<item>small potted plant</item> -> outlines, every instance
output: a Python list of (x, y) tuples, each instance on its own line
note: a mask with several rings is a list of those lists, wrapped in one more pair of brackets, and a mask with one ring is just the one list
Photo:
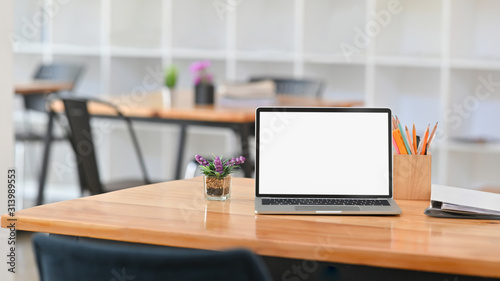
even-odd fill
[(201, 170), (204, 175), (204, 182), (205, 198), (209, 200), (216, 200), (223, 201), (230, 198), (231, 186), (231, 174), (239, 165), (244, 163), (245, 157), (241, 156), (236, 158), (232, 158), (224, 161), (221, 157), (214, 157), (212, 161), (207, 160), (196, 154), (195, 159), (200, 165)]
[(174, 105), (174, 101), (176, 96), (175, 93), (175, 87), (177, 83), (178, 77), (178, 71), (176, 67), (172, 65), (166, 69), (165, 74), (164, 86), (166, 86), (162, 88), (162, 95), (163, 103), (164, 107), (169, 107), (173, 105)]
[(214, 103), (214, 90), (213, 79), (212, 75), (207, 71), (210, 66), (212, 62), (205, 60), (203, 61), (198, 61), (191, 64), (190, 69), (191, 73), (194, 75), (195, 93), (195, 103), (199, 105), (210, 105)]

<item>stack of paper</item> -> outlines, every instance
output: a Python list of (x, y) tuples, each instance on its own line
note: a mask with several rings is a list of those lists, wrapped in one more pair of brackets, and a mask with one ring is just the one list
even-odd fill
[(249, 83), (229, 84), (224, 84), (219, 87), (220, 97), (219, 101), (221, 106), (239, 107), (269, 105), (276, 105), (276, 86), (274, 82), (270, 80), (262, 81)]
[(500, 194), (482, 191), (438, 185), (433, 185), (431, 191), (431, 206), (424, 212), (428, 215), (438, 217), (463, 218), (492, 219), (500, 219)]

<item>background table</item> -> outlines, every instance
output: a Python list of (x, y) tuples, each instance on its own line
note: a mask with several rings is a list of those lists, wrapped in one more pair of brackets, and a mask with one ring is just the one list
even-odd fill
[[(194, 125), (200, 126), (219, 127), (232, 129), (240, 138), (241, 155), (249, 160), (242, 166), (245, 177), (251, 177), (253, 162), (250, 158), (249, 144), (254, 133), (255, 113), (256, 105), (245, 107), (222, 107), (217, 105), (213, 106), (200, 106), (194, 104), (194, 95), (192, 91), (176, 91), (171, 107), (164, 107), (161, 93), (147, 93), (135, 95), (112, 96), (102, 98), (117, 105), (123, 113), (135, 121), (154, 122), (180, 125), (179, 144), (175, 172), (175, 179), (180, 179), (183, 165), (184, 150), (187, 137), (187, 126)], [(316, 98), (287, 96), (283, 95), (277, 98), (276, 106), (301, 106), (324, 107), (342, 107), (361, 106), (363, 101), (329, 101)], [(42, 169), (40, 174), (38, 191), (37, 205), (42, 204), (49, 159), (54, 113), (49, 113), (49, 124), (47, 129), (44, 153), (42, 160)], [(116, 112), (107, 106), (91, 103), (87, 106), (90, 114), (102, 118), (116, 118)], [(63, 112), (63, 106), (61, 102), (52, 103), (52, 107), (55, 112)]]
[(29, 94), (38, 94), (42, 93), (47, 94), (56, 92), (70, 90), (74, 87), (72, 83), (41, 80), (35, 80), (30, 82), (16, 83), (14, 86), (14, 90), (16, 94), (28, 95)]
[[(246, 247), (261, 255), (285, 258), (310, 260), (412, 270), (495, 277), (500, 277), (500, 221), (442, 219), (425, 216), (422, 211), (430, 204), (424, 201), (397, 201), (403, 212), (401, 216), (311, 216), (289, 215), (255, 215), (254, 210), (254, 179), (234, 178), (231, 202), (204, 201), (202, 178), (161, 183), (122, 190), (104, 194), (25, 209), (16, 213), (17, 230), (42, 232), (141, 243), (216, 250), (237, 247)], [(3, 215), (2, 226), (7, 227), (9, 216)]]

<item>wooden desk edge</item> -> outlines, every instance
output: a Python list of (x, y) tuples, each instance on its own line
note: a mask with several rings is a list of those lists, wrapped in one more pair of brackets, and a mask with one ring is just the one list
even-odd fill
[[(7, 219), (17, 219), (16, 223), (21, 223), (22, 227), (16, 230), (43, 232), (57, 234), (138, 243), (212, 250), (222, 250), (241, 247), (249, 249), (260, 255), (303, 260), (314, 260), (319, 261), (400, 269), (488, 277), (500, 278), (499, 263), (479, 261), (472, 259), (465, 259), (461, 257), (449, 258), (445, 261), (440, 257), (432, 257), (421, 255), (404, 254), (385, 251), (371, 251), (365, 249), (323, 247), (319, 244), (312, 253), (309, 243), (291, 243), (268, 239), (262, 239), (258, 241), (248, 239), (217, 235), (208, 236), (189, 232), (164, 232), (138, 229), (134, 229), (135, 235), (131, 238), (123, 228), (119, 228), (96, 224), (90, 228), (86, 225), (48, 220), (44, 222), (32, 220), (28, 218), (19, 218), (2, 215), (1, 220), (1, 226), (6, 229), (11, 222)], [(54, 231), (60, 225), (63, 229)], [(467, 264), (468, 266), (457, 266), (457, 264)]]

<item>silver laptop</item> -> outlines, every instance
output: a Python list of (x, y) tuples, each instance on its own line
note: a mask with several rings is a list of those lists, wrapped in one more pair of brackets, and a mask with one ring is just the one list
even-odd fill
[(291, 214), (352, 215), (362, 214), (393, 215), (401, 214), (401, 210), (392, 198), (392, 163), (391, 110), (384, 108), (319, 108), (261, 107), (256, 110), (256, 190), (255, 209), (257, 214)]

